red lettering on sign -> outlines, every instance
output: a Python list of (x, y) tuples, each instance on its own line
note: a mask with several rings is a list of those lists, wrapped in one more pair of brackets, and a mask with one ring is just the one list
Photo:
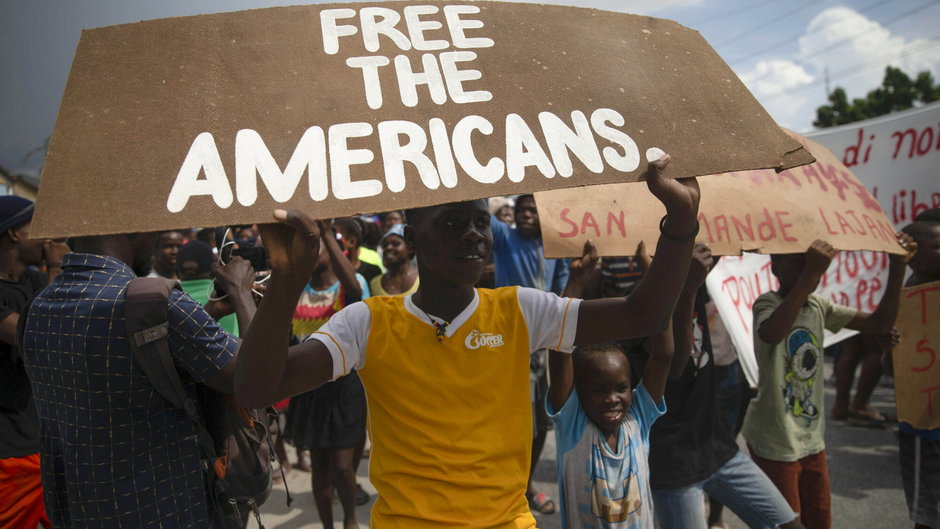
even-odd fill
[[(732, 223), (740, 240), (745, 240), (754, 241), (754, 233), (750, 214), (746, 214), (745, 219), (746, 223), (741, 221), (738, 217), (731, 215)], [(748, 237), (745, 239), (744, 234)]]
[(936, 385), (931, 387), (923, 389), (921, 392), (926, 394), (928, 415), (933, 418), (933, 393), (939, 389), (940, 389), (940, 385)]
[(563, 238), (567, 238), (574, 237), (578, 234), (578, 225), (568, 217), (568, 213), (570, 212), (570, 208), (563, 208), (560, 213), (560, 219), (564, 222), (570, 225), (572, 229), (570, 232), (558, 232), (558, 235)]
[(927, 321), (927, 305), (926, 300), (928, 292), (940, 291), (940, 286), (935, 286), (931, 287), (927, 287), (921, 288), (907, 294), (907, 297), (910, 298), (919, 295), (921, 298), (921, 323), (926, 325)]
[(796, 237), (792, 237), (786, 232), (786, 228), (794, 226), (790, 223), (785, 223), (782, 217), (791, 214), (786, 211), (775, 211), (775, 215), (780, 229), (781, 234), (786, 242), (794, 242), (798, 240)]
[(861, 235), (865, 235), (868, 233), (865, 229), (860, 220), (855, 213), (854, 210), (847, 210), (846, 213), (849, 216), (855, 221), (856, 226), (855, 230)]
[(717, 241), (721, 242), (723, 232), (729, 243), (731, 241), (729, 228), (727, 219), (725, 215), (719, 215), (713, 219)]
[(839, 224), (839, 227), (843, 234), (848, 234), (850, 231), (853, 235), (855, 233), (849, 224), (841, 214), (837, 212), (833, 212)]
[[(857, 143), (846, 148), (843, 156), (842, 161), (847, 167), (851, 167), (859, 163), (858, 158), (860, 150), (863, 145), (864, 128), (860, 127), (858, 131)], [(872, 145), (875, 135), (870, 135), (868, 140), (869, 144), (865, 150), (865, 154), (861, 163), (868, 163)]]
[(819, 163), (818, 164), (823, 175), (837, 191), (840, 199), (844, 201), (845, 199), (845, 191), (848, 187), (843, 178), (841, 178), (836, 167), (830, 164)]
[(801, 167), (803, 173), (808, 183), (812, 183), (812, 179), (815, 178), (816, 182), (821, 188), (823, 191), (827, 191), (828, 189), (825, 183), (816, 169), (816, 163), (808, 165), (805, 165)]
[(768, 209), (763, 207), (764, 220), (759, 223), (757, 228), (758, 234), (761, 240), (766, 241), (770, 240), (776, 236), (776, 230), (773, 223), (773, 219)]
[(928, 354), (930, 358), (929, 362), (922, 367), (911, 367), (911, 370), (915, 372), (927, 372), (933, 367), (936, 361), (936, 352), (928, 344), (928, 340), (925, 338), (917, 342), (915, 350), (919, 353), (924, 353)]
[(582, 221), (581, 230), (579, 231), (583, 234), (586, 233), (587, 229), (590, 228), (594, 229), (596, 236), (600, 238), (601, 233), (598, 225), (592, 213), (588, 212), (585, 212)]
[(837, 235), (838, 233), (832, 229), (827, 219), (824, 210), (821, 208), (817, 208), (820, 215), (821, 220), (822, 220), (826, 227), (827, 233), (831, 235)]
[(714, 242), (711, 232), (710, 226), (707, 218), (704, 213), (699, 213), (697, 219), (701, 226), (704, 226), (706, 233), (706, 237), (709, 242)]
[(912, 128), (910, 128), (902, 132), (900, 131), (892, 133), (891, 137), (896, 139), (896, 144), (892, 159), (896, 159), (905, 138), (909, 135), (911, 138), (910, 151), (907, 158), (912, 158), (914, 154), (915, 146), (917, 138), (917, 131)]
[(619, 217), (615, 216), (613, 212), (608, 212), (607, 227), (607, 234), (610, 235), (613, 233), (612, 226), (616, 225), (622, 237), (626, 237), (625, 222), (624, 216), (624, 212), (621, 210), (619, 214)]

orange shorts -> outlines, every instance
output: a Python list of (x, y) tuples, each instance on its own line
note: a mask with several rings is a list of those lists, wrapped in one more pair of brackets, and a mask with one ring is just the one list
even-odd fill
[(40, 523), (46, 528), (51, 528), (52, 524), (44, 511), (43, 494), (40, 475), (40, 458), (38, 453), (24, 457), (0, 459), (0, 529), (36, 528)]

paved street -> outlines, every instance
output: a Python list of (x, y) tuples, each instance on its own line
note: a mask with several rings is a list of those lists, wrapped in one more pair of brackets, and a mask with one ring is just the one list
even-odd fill
[[(830, 421), (827, 424), (827, 451), (830, 467), (834, 517), (833, 529), (896, 529), (914, 527), (908, 519), (898, 466), (898, 454), (896, 437), (893, 431), (860, 428)], [(269, 529), (319, 529), (323, 527), (318, 518), (311, 493), (310, 474), (294, 470), (287, 480), (294, 502), (291, 508), (285, 507), (285, 495), (283, 485), (276, 485), (272, 496), (263, 507), (265, 527)], [(538, 488), (556, 498), (554, 437), (550, 435), (536, 473)], [(882, 385), (876, 391), (871, 403), (879, 410), (893, 413), (893, 390)], [(555, 515), (536, 515), (540, 529), (557, 529), (561, 527), (559, 516)], [(369, 492), (375, 493), (367, 479), (368, 460), (364, 460), (359, 472), (360, 482)], [(368, 527), (370, 504), (358, 508), (357, 514), (360, 527)], [(731, 529), (745, 529), (745, 525), (731, 515), (726, 520)], [(831, 382), (826, 384), (827, 410), (834, 396), (834, 388)], [(335, 503), (336, 528), (341, 527), (342, 509)], [(827, 357), (827, 369), (831, 374), (831, 359)], [(257, 526), (253, 520), (248, 526), (253, 529)]]

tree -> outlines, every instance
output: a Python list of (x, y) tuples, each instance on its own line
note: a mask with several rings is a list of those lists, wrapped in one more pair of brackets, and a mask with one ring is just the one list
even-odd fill
[(936, 84), (932, 75), (929, 71), (920, 72), (914, 80), (898, 68), (887, 66), (882, 86), (869, 92), (865, 98), (856, 98), (850, 104), (844, 88), (836, 87), (828, 97), (830, 104), (817, 107), (817, 118), (812, 124), (819, 128), (825, 128), (845, 124), (911, 108), (918, 104), (926, 104), (940, 99), (940, 85)]

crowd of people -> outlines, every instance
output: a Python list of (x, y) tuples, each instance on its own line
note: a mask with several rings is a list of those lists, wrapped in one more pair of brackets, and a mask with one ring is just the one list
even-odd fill
[[(658, 240), (640, 244), (633, 256), (599, 258), (590, 241), (577, 259), (545, 259), (534, 196), (503, 197), (324, 221), (299, 211), (275, 211), (271, 224), (76, 238), (68, 241), (30, 239), (31, 201), (0, 196), (0, 421), (0, 528), (216, 527), (194, 425), (156, 392), (134, 361), (123, 322), (124, 291), (133, 277), (150, 275), (179, 281), (168, 301), (167, 342), (189, 393), (202, 386), (233, 395), (244, 407), (280, 409), (275, 453), (284, 471), (309, 473), (320, 522), (333, 528), (333, 497), (341, 504), (343, 528), (359, 527), (355, 507), (372, 500), (356, 478), (364, 453), (370, 460), (369, 478), (377, 492), (370, 522), (376, 528), (467, 527), (535, 528), (537, 514), (558, 516), (566, 528), (723, 528), (722, 511), (728, 507), (751, 528), (829, 528), (832, 518), (826, 450), (822, 330), (855, 329), (862, 335), (839, 359), (840, 392), (830, 418), (882, 423), (890, 420), (866, 405), (882, 365), (889, 366), (901, 289), (909, 268), (908, 286), (940, 280), (940, 209), (923, 213), (897, 236), (906, 253), (892, 256), (884, 297), (871, 315), (838, 305), (813, 293), (837, 250), (820, 239), (801, 254), (772, 255), (772, 271), (781, 286), (754, 302), (754, 345), (761, 376), (754, 399), (742, 378), (734, 347), (703, 284), (717, 260), (706, 244), (696, 244), (699, 189), (695, 179), (666, 179), (667, 155), (647, 168), (647, 188), (666, 208)], [(915, 527), (940, 529), (940, 433), (900, 425), (900, 471)], [(557, 452), (557, 495), (535, 489), (532, 477), (551, 428)], [(864, 366), (856, 398), (849, 403), (851, 379), (859, 362)], [(291, 466), (285, 443), (297, 451)]]

